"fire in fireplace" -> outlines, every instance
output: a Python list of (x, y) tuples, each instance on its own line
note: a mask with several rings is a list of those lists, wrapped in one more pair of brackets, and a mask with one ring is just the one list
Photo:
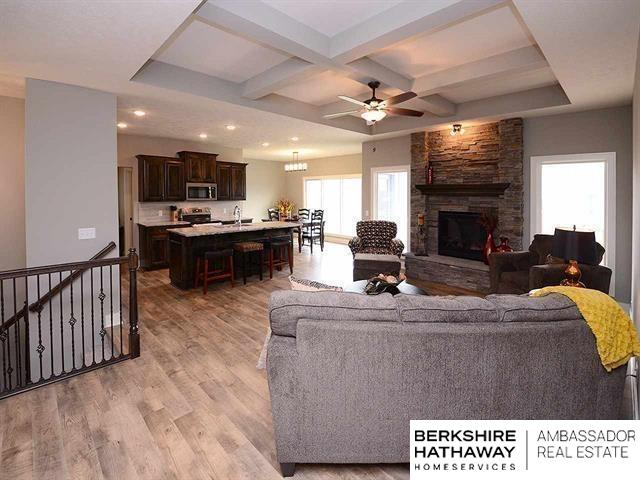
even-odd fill
[(438, 254), (443, 255), (482, 261), (482, 251), (486, 241), (487, 235), (485, 229), (479, 224), (480, 213), (465, 212), (438, 211)]

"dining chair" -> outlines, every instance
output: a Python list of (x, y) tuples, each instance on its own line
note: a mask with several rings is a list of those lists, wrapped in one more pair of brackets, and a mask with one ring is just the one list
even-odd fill
[(301, 253), (302, 247), (302, 231), (304, 227), (304, 223), (309, 221), (310, 215), (310, 209), (302, 208), (297, 210), (297, 219), (302, 225), (293, 229), (293, 233), (297, 235), (298, 241), (298, 245), (299, 253)]
[(269, 221), (278, 221), (279, 219), (279, 213), (277, 209), (275, 208), (269, 208), (268, 211), (268, 217)]
[(313, 253), (313, 247), (314, 243), (319, 243), (322, 252), (324, 248), (324, 211), (319, 209), (312, 212), (310, 221), (303, 225), (302, 230), (302, 244), (304, 244), (307, 239), (312, 253)]

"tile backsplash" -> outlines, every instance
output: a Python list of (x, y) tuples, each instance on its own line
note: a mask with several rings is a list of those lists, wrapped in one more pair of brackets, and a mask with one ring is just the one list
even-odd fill
[(186, 207), (209, 207), (211, 210), (212, 218), (221, 219), (232, 218), (235, 205), (239, 205), (243, 210), (244, 217), (244, 201), (212, 201), (210, 202), (204, 201), (194, 202), (148, 203), (137, 203), (137, 218), (134, 219), (135, 222), (139, 222), (161, 220), (168, 220), (170, 217), (170, 205), (176, 205), (178, 209)]

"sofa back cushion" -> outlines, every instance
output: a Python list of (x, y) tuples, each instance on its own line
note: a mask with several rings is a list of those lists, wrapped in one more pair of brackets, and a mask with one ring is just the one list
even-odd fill
[(583, 319), (576, 305), (569, 298), (559, 294), (551, 294), (543, 297), (531, 297), (527, 295), (490, 295), (486, 297), (486, 301), (494, 305), (498, 315), (498, 321), (505, 322), (544, 322)]
[(323, 291), (314, 292), (292, 291), (281, 290), (273, 292), (270, 298), (269, 313), (271, 328), (274, 334), (295, 337), (297, 329), (297, 324), (300, 319), (318, 320), (395, 322), (399, 321), (396, 304), (392, 295), (386, 294), (371, 296), (354, 293)]
[(463, 296), (428, 296), (406, 295), (396, 295), (396, 300), (401, 321), (415, 323), (451, 323), (466, 322), (470, 323), (485, 322), (498, 322), (498, 317), (495, 305), (479, 297)]

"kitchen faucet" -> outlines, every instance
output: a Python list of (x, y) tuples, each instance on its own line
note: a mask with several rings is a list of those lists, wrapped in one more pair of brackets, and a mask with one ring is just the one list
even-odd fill
[(241, 212), (241, 207), (237, 205), (234, 208), (233, 214), (235, 219), (235, 225), (240, 226), (241, 224), (242, 215)]

